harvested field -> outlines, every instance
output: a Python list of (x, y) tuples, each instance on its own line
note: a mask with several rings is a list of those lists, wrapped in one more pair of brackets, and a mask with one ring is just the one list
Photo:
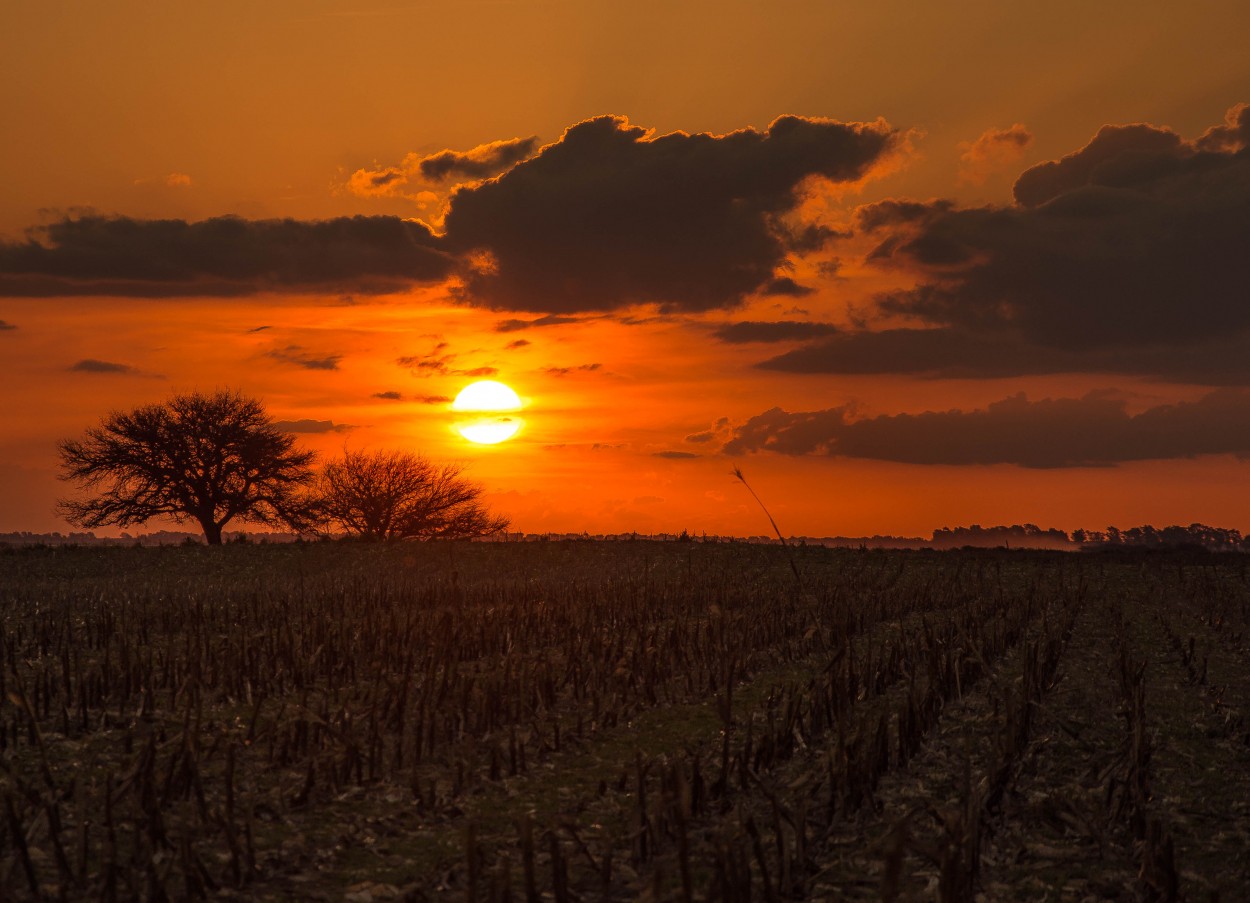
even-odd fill
[(0, 551), (0, 885), (13, 899), (612, 900), (1241, 900), (1250, 884), (1250, 598), (1245, 556), (1185, 552), (1087, 555), (1019, 551), (885, 552), (712, 543), (607, 542), (346, 544)]

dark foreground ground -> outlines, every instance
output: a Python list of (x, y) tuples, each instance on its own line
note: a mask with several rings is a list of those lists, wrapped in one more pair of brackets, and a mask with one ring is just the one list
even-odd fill
[(17, 899), (606, 900), (1244, 900), (1250, 885), (1250, 620), (1247, 557), (1170, 553), (1113, 555), (1013, 552), (865, 552), (819, 549), (637, 541), (613, 543), (306, 545), (0, 551), (0, 895)]

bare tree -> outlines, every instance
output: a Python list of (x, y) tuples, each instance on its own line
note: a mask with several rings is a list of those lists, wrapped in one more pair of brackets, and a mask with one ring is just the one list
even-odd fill
[(86, 527), (139, 525), (159, 516), (181, 523), (191, 519), (200, 525), (209, 545), (221, 544), (222, 529), (232, 521), (255, 522), (301, 530), (311, 526), (311, 510), (305, 488), (312, 484), (314, 453), (296, 448), (294, 438), (276, 427), (260, 402), (228, 390), (209, 395), (196, 393), (177, 395), (163, 403), (110, 414), (81, 439), (61, 441), (59, 448), (64, 478), (97, 492), (86, 500), (61, 500), (57, 509), (71, 523)]
[(418, 454), (396, 451), (347, 451), (342, 458), (327, 464), (322, 475), (319, 501), (323, 515), (331, 523), (365, 538), (386, 540), (408, 538), (468, 538), (484, 536), (505, 530), (510, 523), (506, 517), (492, 515), (481, 501), (482, 486), (463, 476), (463, 465), (451, 463), (437, 464)]

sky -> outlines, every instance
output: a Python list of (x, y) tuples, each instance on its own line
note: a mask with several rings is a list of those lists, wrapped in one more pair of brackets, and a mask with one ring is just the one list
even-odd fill
[[(738, 466), (788, 535), (926, 535), (937, 526), (1029, 523), (1065, 529), (1200, 522), (1250, 531), (1250, 156), (1250, 7), (1243, 2), (853, 3), (835, 0), (338, 2), (98, 3), (11, 0), (0, 16), (0, 530), (69, 530), (53, 509), (74, 488), (58, 480), (57, 441), (78, 436), (106, 415), (185, 392), (233, 388), (263, 400), (274, 418), (327, 460), (347, 449), (402, 449), (464, 464), (492, 507), (525, 532), (768, 534), (770, 525), (731, 471)], [(523, 398), (518, 435), (493, 446), (465, 441), (450, 400), (483, 377), (508, 384)]]

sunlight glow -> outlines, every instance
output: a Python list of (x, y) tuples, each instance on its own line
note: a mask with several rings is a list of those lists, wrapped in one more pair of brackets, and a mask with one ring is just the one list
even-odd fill
[(518, 418), (508, 417), (489, 417), (457, 424), (456, 428), (460, 435), (472, 442), (480, 444), (497, 444), (513, 437), (520, 430), (521, 422)]

